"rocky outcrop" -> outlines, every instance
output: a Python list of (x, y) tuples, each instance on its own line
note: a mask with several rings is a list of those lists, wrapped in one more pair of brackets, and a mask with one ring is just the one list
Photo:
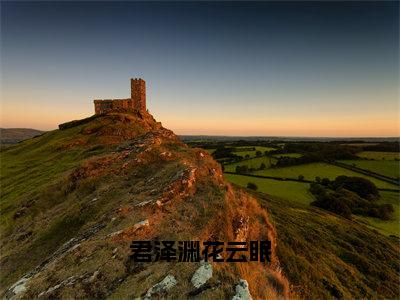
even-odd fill
[(150, 300), (156, 297), (158, 297), (165, 296), (167, 292), (177, 284), (177, 281), (174, 276), (170, 275), (167, 275), (162, 281), (153, 286), (149, 289), (144, 297), (144, 300)]
[[(7, 254), (0, 262), (10, 275), (16, 261), (21, 265), (21, 280), (14, 278), (8, 282), (3, 296), (26, 299), (37, 298), (106, 298), (112, 296), (126, 298), (144, 297), (148, 299), (157, 297), (184, 298), (204, 293), (211, 298), (251, 297), (262, 298), (266, 290), (273, 291), (268, 295), (274, 295), (274, 287), (269, 279), (280, 266), (275, 253), (276, 236), (266, 211), (262, 209), (256, 200), (244, 192), (234, 188), (224, 180), (220, 165), (211, 156), (201, 149), (191, 149), (184, 144), (170, 131), (164, 128), (147, 113), (141, 116), (113, 113), (102, 115), (51, 135), (46, 142), (52, 144), (41, 157), (54, 155), (53, 150), (60, 157), (78, 153), (69, 169), (63, 169), (51, 186), (35, 186), (37, 195), (29, 206), (12, 221), (19, 223), (1, 238)], [(137, 262), (132, 259), (130, 246), (133, 240), (152, 241), (180, 241), (184, 240), (213, 241), (246, 241), (267, 239), (272, 241), (271, 265), (243, 263), (239, 268), (231, 264), (206, 262), (200, 264), (156, 261), (156, 248), (151, 250), (152, 262)], [(239, 283), (234, 296), (231, 281), (245, 278), (250, 284)], [(24, 240), (24, 248), (19, 248), (21, 243), (13, 237), (27, 234), (28, 230), (31, 238)], [(31, 270), (29, 264), (32, 252), (39, 265)], [(21, 195), (24, 204), (31, 200), (32, 194)], [(46, 172), (49, 165), (43, 160), (41, 172)], [(287, 291), (279, 290), (275, 297), (284, 297)], [(252, 275), (257, 279), (257, 285), (252, 285)]]
[(251, 300), (252, 298), (250, 294), (249, 288), (248, 284), (246, 280), (240, 279), (239, 283), (236, 287), (236, 293), (232, 300)]
[(193, 275), (191, 279), (191, 282), (196, 289), (197, 289), (204, 285), (212, 276), (212, 266), (211, 264), (207, 262), (203, 262)]

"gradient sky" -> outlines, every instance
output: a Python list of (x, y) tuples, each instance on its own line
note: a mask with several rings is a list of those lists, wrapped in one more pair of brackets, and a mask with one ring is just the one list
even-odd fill
[(1, 2), (1, 127), (27, 127), (47, 130), (56, 128), (60, 123), (93, 115), (93, 99), (130, 97), (130, 77), (141, 77), (146, 80), (148, 108), (158, 121), (179, 134), (298, 136), (400, 136), (399, 99), (399, 2), (155, 2)]

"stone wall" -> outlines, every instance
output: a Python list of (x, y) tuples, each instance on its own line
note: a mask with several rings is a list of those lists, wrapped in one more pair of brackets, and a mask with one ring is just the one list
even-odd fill
[(94, 100), (95, 112), (95, 114), (102, 114), (110, 111), (127, 110), (131, 110), (135, 109), (133, 101), (130, 99), (107, 99), (105, 100)]
[(131, 111), (146, 112), (146, 95), (145, 80), (136, 78), (131, 80), (131, 98), (127, 99), (114, 99), (94, 100), (95, 112), (96, 115), (106, 113), (112, 111)]

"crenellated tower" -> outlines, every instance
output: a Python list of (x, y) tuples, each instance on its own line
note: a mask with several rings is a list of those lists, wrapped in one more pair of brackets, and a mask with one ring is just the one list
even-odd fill
[(140, 112), (145, 112), (146, 110), (146, 91), (145, 82), (143, 79), (139, 78), (134, 78), (136, 79), (131, 79), (131, 99), (133, 103), (134, 109), (138, 110)]
[(146, 113), (146, 92), (145, 81), (140, 78), (131, 79), (131, 98), (125, 99), (114, 99), (98, 100), (94, 100), (95, 114), (103, 114), (108, 112), (125, 111), (136, 111), (140, 113)]

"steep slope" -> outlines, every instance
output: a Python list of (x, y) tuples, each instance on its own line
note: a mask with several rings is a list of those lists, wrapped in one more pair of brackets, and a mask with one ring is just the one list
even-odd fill
[[(1, 257), (0, 261), (2, 294), (9, 298), (28, 299), (39, 296), (45, 298), (133, 298), (141, 296), (146, 299), (161, 295), (174, 299), (195, 296), (206, 298), (229, 298), (246, 292), (248, 283), (252, 298), (276, 298), (288, 295), (287, 281), (283, 277), (275, 251), (276, 243), (275, 231), (269, 222), (266, 210), (261, 208), (256, 200), (243, 191), (235, 189), (223, 179), (220, 167), (204, 150), (187, 148), (171, 131), (164, 128), (148, 114), (138, 115), (123, 113), (112, 113), (67, 124), (64, 130), (56, 130), (1, 151)], [(166, 262), (134, 263), (130, 258), (130, 244), (132, 240), (182, 241), (186, 240), (237, 241), (272, 240), (271, 264), (267, 265), (258, 262), (238, 263), (210, 263)], [(201, 285), (203, 275), (211, 270), (212, 274), (206, 284)]]
[(400, 295), (399, 285), (400, 271), (400, 248), (399, 241), (388, 237), (359, 223), (344, 218), (324, 210), (308, 205), (255, 192), (248, 191), (258, 199), (263, 207), (267, 208), (270, 214), (271, 221), (276, 228), (279, 239), (277, 246), (277, 254), (283, 269), (291, 285), (291, 289), (301, 298), (308, 299), (312, 298), (317, 299), (341, 298), (348, 299), (373, 299), (377, 298), (390, 299), (398, 299)]

